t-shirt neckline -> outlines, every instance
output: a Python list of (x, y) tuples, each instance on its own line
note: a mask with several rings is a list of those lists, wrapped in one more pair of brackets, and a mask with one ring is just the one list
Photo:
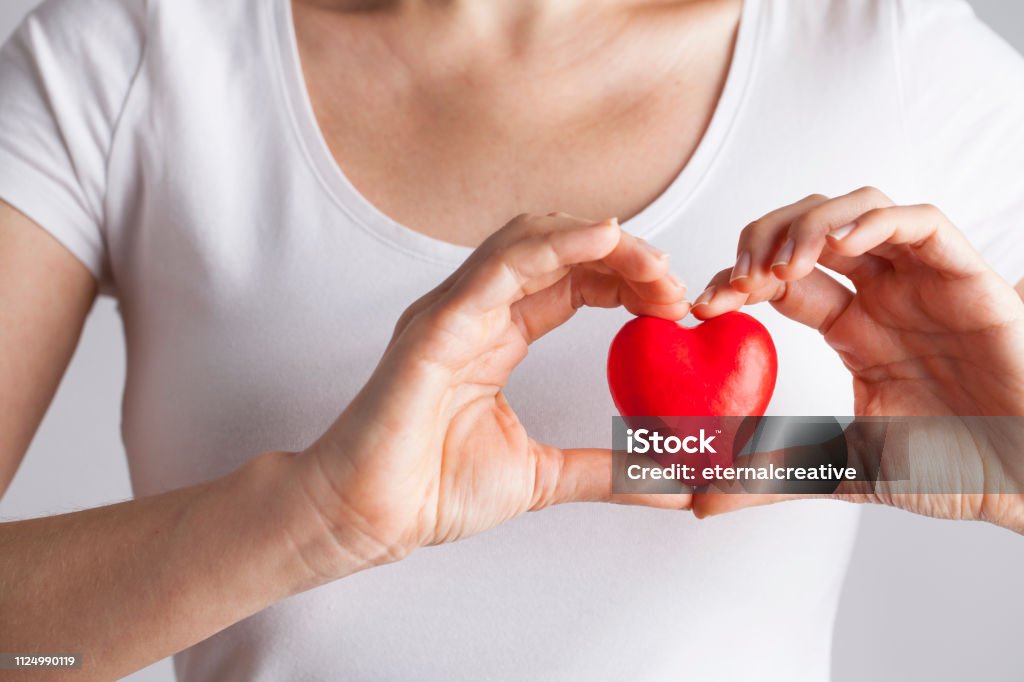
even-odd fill
[[(369, 201), (351, 182), (335, 159), (319, 125), (303, 74), (292, 12), (292, 0), (271, 0), (263, 5), (268, 8), (269, 38), (280, 87), (278, 94), (296, 135), (303, 154), (328, 197), (360, 227), (385, 244), (409, 256), (447, 266), (458, 265), (472, 252), (472, 248), (431, 237), (395, 221)], [(623, 228), (633, 234), (650, 239), (670, 225), (679, 222), (725, 144), (743, 103), (754, 68), (762, 0), (743, 0), (740, 21), (726, 80), (707, 129), (687, 163), (662, 193), (640, 212), (623, 223)]]

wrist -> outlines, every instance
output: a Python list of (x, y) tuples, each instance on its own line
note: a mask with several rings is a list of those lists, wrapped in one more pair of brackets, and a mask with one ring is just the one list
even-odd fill
[(225, 494), (232, 499), (231, 508), (243, 510), (249, 526), (248, 537), (265, 548), (263, 555), (271, 557), (268, 566), (277, 574), (271, 583), (281, 587), (280, 599), (333, 581), (367, 568), (371, 565), (342, 544), (324, 518), (311, 494), (308, 479), (308, 466), (301, 453), (270, 451), (256, 456), (221, 481)]
[[(257, 457), (244, 467), (252, 470), (246, 475), (253, 480), (252, 485), (262, 491), (255, 499), (273, 500), (276, 508), (273, 517), (278, 525), (281, 545), (290, 551), (296, 563), (292, 574), (299, 580), (292, 588), (297, 592), (336, 580), (363, 570), (402, 559), (411, 551), (402, 534), (386, 532), (389, 527), (387, 509), (381, 509), (382, 519), (373, 519), (357, 512), (346, 499), (345, 488), (331, 465), (339, 455), (322, 447), (314, 447), (302, 452), (267, 452)], [(385, 541), (384, 537), (396, 537), (394, 542)]]

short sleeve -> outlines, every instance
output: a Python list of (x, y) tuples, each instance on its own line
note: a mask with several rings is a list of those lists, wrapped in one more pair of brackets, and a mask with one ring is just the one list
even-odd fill
[(144, 0), (49, 0), (30, 13), (0, 51), (0, 197), (49, 232), (90, 269), (104, 290), (108, 288), (104, 233), (104, 206), (107, 161), (121, 111), (141, 62), (145, 16)]
[(897, 6), (896, 48), (903, 82), (906, 124), (925, 201), (939, 205), (961, 229), (997, 271), (1014, 285), (1024, 277), (1024, 58), (976, 16), (965, 0), (902, 0)]

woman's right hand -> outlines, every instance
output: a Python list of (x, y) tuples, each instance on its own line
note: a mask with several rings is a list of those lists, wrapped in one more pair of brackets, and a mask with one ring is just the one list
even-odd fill
[(567, 321), (580, 306), (625, 307), (633, 313), (680, 320), (689, 310), (683, 285), (670, 274), (667, 256), (621, 230), (614, 219), (596, 223), (560, 214), (517, 217), (483, 243), (451, 277), (415, 303), (401, 316), (389, 345), (368, 383), (322, 437), (302, 454), (303, 484), (334, 541), (329, 557), (316, 557), (318, 571), (329, 580), (365, 567), (400, 559), (419, 547), (453, 541), (491, 528), (525, 512), (572, 501), (612, 501), (671, 508), (688, 508), (689, 495), (616, 496), (611, 491), (611, 452), (599, 449), (563, 449), (531, 439), (502, 393), (512, 371), (525, 358), (529, 344)]

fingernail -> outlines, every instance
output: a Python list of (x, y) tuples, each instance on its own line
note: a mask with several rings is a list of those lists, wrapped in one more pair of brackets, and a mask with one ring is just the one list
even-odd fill
[(746, 278), (750, 275), (751, 255), (748, 251), (744, 251), (738, 258), (731, 275), (730, 282), (733, 282), (737, 280)]
[(794, 254), (796, 244), (794, 239), (789, 239), (783, 246), (778, 253), (772, 267), (788, 265), (792, 259)]
[(641, 245), (658, 259), (665, 259), (669, 257), (669, 254), (655, 247), (644, 239), (638, 237), (637, 240)]
[(830, 232), (828, 236), (836, 240), (841, 240), (847, 236), (857, 227), (856, 223), (851, 223), (835, 229)]
[(716, 286), (709, 286), (696, 300), (692, 306), (695, 307), (710, 304), (716, 293)]
[(669, 272), (665, 276), (668, 281), (676, 288), (685, 291), (687, 287), (686, 287), (684, 283), (676, 277), (673, 273)]

